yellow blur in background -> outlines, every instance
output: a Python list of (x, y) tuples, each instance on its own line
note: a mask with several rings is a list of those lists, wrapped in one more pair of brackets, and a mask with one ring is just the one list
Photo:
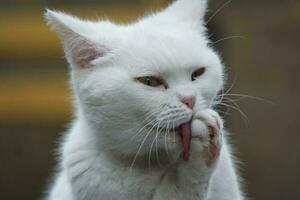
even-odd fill
[[(12, 74), (0, 74), (1, 82), (0, 119), (6, 120), (10, 119), (30, 122), (38, 120), (61, 120), (67, 117), (70, 110), (68, 95), (69, 97), (69, 92), (66, 85), (65, 74), (61, 69), (56, 69), (66, 67), (66, 63), (62, 62), (63, 55), (59, 41), (53, 32), (50, 32), (43, 17), (44, 8), (50, 8), (64, 10), (77, 15), (91, 19), (107, 18), (107, 15), (111, 19), (119, 23), (128, 23), (133, 20), (138, 16), (142, 16), (146, 8), (156, 9), (166, 4), (167, 1), (145, 1), (141, 0), (103, 1), (50, 1), (43, 3), (39, 3), (39, 1), (11, 1), (7, 0), (7, 9), (3, 3), (0, 9), (0, 25), (1, 29), (0, 34), (0, 59), (8, 62), (14, 66), (6, 66), (14, 68), (16, 64), (19, 71), (11, 77)], [(35, 66), (28, 70), (28, 65)], [(46, 69), (48, 73), (43, 73)]]
[[(300, 44), (298, 40), (300, 33), (300, 0), (232, 0), (210, 0), (210, 8), (207, 15), (210, 36), (216, 48), (224, 59), (226, 64), (229, 78), (227, 88), (232, 88), (229, 93), (250, 95), (270, 100), (273, 104), (249, 98), (237, 102), (243, 114), (233, 109), (225, 117), (227, 126), (232, 133), (233, 142), (238, 156), (242, 162), (241, 169), (245, 182), (246, 191), (253, 200), (265, 200), (300, 199), (299, 181), (300, 151), (299, 113), (300, 109), (300, 78)], [(62, 10), (84, 18), (93, 19), (109, 18), (120, 23), (127, 23), (146, 13), (156, 10), (171, 2), (166, 0), (19, 0), (0, 0), (0, 200), (24, 200), (41, 198), (51, 179), (56, 162), (55, 157), (59, 139), (63, 134), (72, 118), (72, 96), (68, 84), (68, 67), (63, 55), (62, 48), (56, 35), (49, 30), (43, 18), (45, 8)]]

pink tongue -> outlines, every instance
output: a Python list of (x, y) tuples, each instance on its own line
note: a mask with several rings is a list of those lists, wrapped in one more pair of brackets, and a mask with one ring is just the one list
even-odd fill
[(187, 161), (188, 159), (189, 161), (189, 155), (191, 139), (191, 128), (190, 123), (185, 123), (180, 126), (182, 139), (183, 147), (183, 159)]

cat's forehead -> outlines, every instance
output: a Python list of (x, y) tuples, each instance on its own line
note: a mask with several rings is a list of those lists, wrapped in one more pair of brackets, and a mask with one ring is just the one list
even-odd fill
[(123, 43), (120, 55), (124, 63), (130, 63), (129, 66), (137, 69), (138, 70), (163, 72), (172, 71), (178, 69), (190, 68), (200, 66), (210, 65), (214, 62), (218, 62), (218, 59), (214, 52), (208, 47), (208, 43), (204, 35), (195, 32), (181, 31), (173, 29), (175, 30), (168, 30), (156, 31), (150, 30), (135, 30), (127, 33), (126, 39)]
[(179, 27), (175, 28), (171, 27), (152, 28), (150, 27), (146, 29), (144, 28), (133, 28), (128, 31), (126, 35), (128, 40), (132, 40), (129, 42), (135, 41), (130, 45), (137, 46), (141, 46), (151, 48), (161, 48), (159, 49), (166, 48), (183, 48), (188, 47), (192, 48), (194, 43), (202, 46), (207, 45), (207, 41), (206, 37), (204, 33), (198, 33), (194, 30), (189, 30)]

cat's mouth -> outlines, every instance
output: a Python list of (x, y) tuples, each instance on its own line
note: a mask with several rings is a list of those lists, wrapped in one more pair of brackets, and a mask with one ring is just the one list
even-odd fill
[(159, 132), (165, 132), (169, 133), (170, 132), (174, 132), (180, 136), (182, 145), (183, 153), (183, 159), (188, 162), (190, 154), (191, 138), (192, 138), (191, 133), (191, 121), (187, 121), (178, 126), (174, 128), (158, 128)]

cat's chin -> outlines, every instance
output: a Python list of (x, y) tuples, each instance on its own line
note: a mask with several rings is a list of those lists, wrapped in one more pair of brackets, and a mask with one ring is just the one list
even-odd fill
[[(123, 166), (129, 166), (133, 168), (137, 168), (142, 170), (147, 169), (159, 169), (164, 168), (174, 163), (179, 159), (182, 159), (182, 143), (180, 133), (178, 129), (170, 130), (165, 128), (160, 130), (160, 136), (155, 139), (156, 131), (153, 131), (153, 136), (148, 142), (143, 145), (144, 148), (138, 149), (143, 141), (143, 138), (140, 139), (140, 141), (136, 141), (131, 144), (127, 147), (125, 147), (126, 151), (124, 151), (124, 147), (117, 148), (108, 153), (115, 158), (111, 158), (117, 162), (121, 162)], [(133, 148), (135, 146), (138, 148)]]
[(123, 166), (126, 168), (128, 167), (141, 170), (150, 170), (148, 169), (155, 170), (159, 170), (163, 168), (165, 168), (175, 163), (178, 159), (182, 159), (182, 153), (181, 144), (176, 144), (177, 147), (175, 148), (168, 149), (168, 151), (164, 148), (153, 149), (151, 154), (150, 155), (150, 151), (141, 153), (136, 158), (136, 152), (128, 154), (119, 154), (119, 152), (112, 157), (111, 156), (114, 154), (110, 154), (110, 160), (114, 161), (113, 162)]

